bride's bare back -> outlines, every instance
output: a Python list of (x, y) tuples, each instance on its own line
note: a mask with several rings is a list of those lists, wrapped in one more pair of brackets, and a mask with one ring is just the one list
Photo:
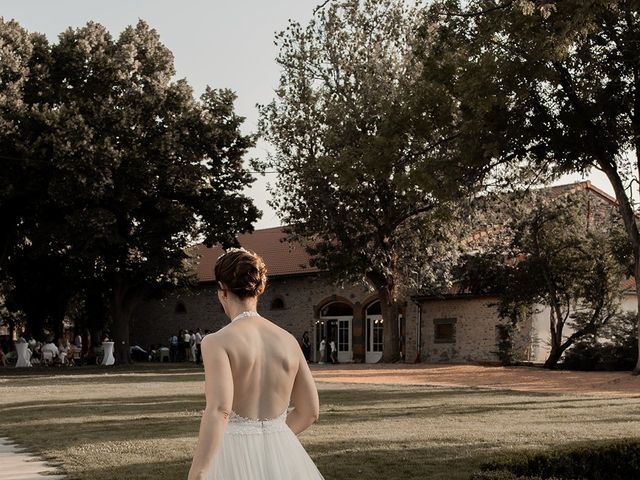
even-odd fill
[(307, 401), (307, 406), (313, 409), (314, 397), (318, 398), (314, 385), (304, 385), (307, 375), (299, 369), (308, 370), (306, 362), (300, 363), (304, 359), (297, 341), (291, 334), (264, 318), (255, 316), (241, 318), (226, 326), (216, 334), (224, 344), (229, 360), (233, 382), (233, 412), (243, 417), (258, 419), (273, 418), (283, 413), (289, 405), (296, 378), (300, 374), (298, 389), (300, 403)]
[(286, 416), (286, 422), (295, 434), (302, 432), (317, 420), (319, 415), (319, 401), (316, 386), (302, 351), (295, 338), (289, 333), (262, 317), (242, 317), (214, 334), (208, 335), (202, 340), (202, 349), (205, 372), (205, 392), (207, 404), (205, 412), (217, 412), (225, 421), (232, 412), (243, 417), (257, 420), (274, 418), (282, 414), (290, 404), (295, 408)]

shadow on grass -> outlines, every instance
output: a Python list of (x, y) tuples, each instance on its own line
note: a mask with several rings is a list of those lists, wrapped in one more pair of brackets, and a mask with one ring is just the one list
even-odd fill
[(162, 461), (146, 463), (132, 463), (122, 466), (97, 466), (87, 465), (85, 470), (81, 472), (70, 472), (67, 480), (160, 480), (183, 480), (187, 478), (188, 473), (192, 459), (184, 459), (186, 460)]
[(400, 442), (364, 441), (360, 443), (355, 439), (352, 441), (336, 442), (329, 445), (318, 445), (308, 450), (326, 480), (363, 479), (379, 478), (405, 480), (468, 480), (472, 472), (476, 471), (482, 463), (490, 457), (495, 446), (487, 444), (470, 447), (466, 445), (462, 448), (457, 444), (436, 446), (418, 446)]
[(39, 366), (35, 366), (28, 368), (14, 368), (12, 367), (0, 368), (0, 379), (5, 378), (28, 378), (41, 377), (44, 379), (50, 379), (58, 377), (70, 377), (88, 375), (106, 375), (113, 374), (117, 375), (136, 374), (153, 374), (164, 375), (168, 373), (203, 373), (203, 366), (192, 362), (186, 362), (172, 363), (144, 362), (125, 365), (115, 365), (107, 367), (99, 365), (88, 365), (72, 367), (65, 367), (55, 366), (49, 367)]

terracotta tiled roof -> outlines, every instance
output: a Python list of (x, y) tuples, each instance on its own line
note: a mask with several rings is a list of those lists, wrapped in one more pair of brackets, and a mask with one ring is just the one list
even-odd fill
[[(256, 230), (250, 234), (242, 234), (237, 237), (241, 246), (258, 254), (263, 258), (268, 270), (268, 277), (318, 272), (317, 268), (309, 266), (309, 257), (300, 243), (291, 243), (286, 241), (286, 235), (280, 226), (266, 229)], [(213, 281), (213, 269), (218, 258), (224, 251), (220, 245), (209, 248), (203, 245), (197, 245), (194, 252), (201, 257), (197, 265), (197, 276), (200, 282)]]
[[(318, 272), (317, 268), (309, 266), (309, 257), (301, 244), (296, 242), (290, 243), (285, 240), (286, 235), (283, 231), (283, 227), (275, 227), (266, 229), (256, 230), (252, 233), (239, 235), (238, 240), (240, 245), (261, 255), (267, 266), (269, 276), (276, 276), (291, 275)], [(213, 281), (213, 268), (217, 259), (223, 252), (222, 246), (208, 248), (203, 245), (197, 245), (194, 249), (195, 253), (200, 256), (196, 271), (200, 282)], [(554, 198), (563, 194), (572, 193), (585, 189), (590, 190), (613, 204), (617, 203), (615, 199), (601, 190), (593, 186), (590, 181), (541, 188), (551, 197)], [(502, 227), (499, 225), (495, 225), (469, 233), (468, 241), (474, 242), (490, 236)], [(629, 288), (634, 288), (632, 283)]]
[(622, 288), (626, 291), (628, 291), (635, 292), (636, 286), (634, 277), (630, 277), (625, 279), (622, 281)]
[[(617, 205), (617, 200), (613, 197), (602, 190), (596, 187), (589, 180), (568, 184), (541, 187), (533, 190), (544, 193), (546, 197), (553, 200), (561, 196), (576, 193), (585, 190), (590, 191), (604, 199), (612, 205)], [(492, 225), (472, 231), (462, 242), (473, 245), (476, 242), (481, 241), (489, 237), (503, 228), (501, 224)]]

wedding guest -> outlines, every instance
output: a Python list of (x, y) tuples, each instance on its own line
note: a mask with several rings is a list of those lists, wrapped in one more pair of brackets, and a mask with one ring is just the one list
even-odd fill
[(189, 360), (195, 362), (197, 361), (197, 353), (196, 340), (196, 336), (195, 332), (191, 331), (189, 343)]
[(181, 354), (186, 361), (195, 361), (195, 352), (194, 354), (195, 346), (195, 339), (192, 331), (185, 329), (180, 336), (181, 345), (180, 346), (181, 350)]
[(308, 331), (303, 332), (302, 341), (302, 350), (305, 358), (308, 363), (310, 360), (311, 347), (310, 342)]
[(170, 356), (170, 361), (172, 362), (176, 362), (177, 353), (178, 349), (178, 337), (177, 335), (173, 335), (169, 338)]
[(60, 352), (57, 346), (53, 343), (53, 339), (51, 336), (48, 340), (48, 342), (44, 344), (41, 348), (42, 358), (43, 361), (44, 359), (44, 353), (47, 352), (51, 352), (52, 356), (52, 360), (59, 356)]
[(95, 348), (93, 344), (91, 334), (87, 328), (84, 332), (81, 343), (82, 347), (81, 352), (81, 363), (87, 364), (91, 364), (96, 363), (96, 355)]
[(337, 350), (336, 345), (334, 340), (331, 340), (330, 345), (330, 357), (331, 363), (338, 363), (337, 356)]
[(42, 343), (38, 341), (37, 341), (34, 346), (32, 352), (32, 358), (31, 356), (32, 361), (36, 359), (36, 363), (43, 361), (42, 360)]
[(319, 345), (319, 364), (324, 364), (325, 358), (325, 354), (326, 344), (325, 339), (323, 336)]
[(195, 335), (196, 356), (196, 360), (195, 360), (197, 363), (201, 363), (201, 346), (202, 338), (203, 338), (201, 333), (200, 328), (196, 328)]
[(66, 358), (68, 367), (69, 366), (75, 366), (75, 360), (76, 354), (79, 354), (80, 350), (75, 344), (70, 344), (68, 349)]

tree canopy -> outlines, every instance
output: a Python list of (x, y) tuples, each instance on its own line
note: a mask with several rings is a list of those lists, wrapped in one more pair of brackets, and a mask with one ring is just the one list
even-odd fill
[(505, 1), (483, 0), (462, 1), (441, 0), (425, 10), (423, 33), (424, 44), (429, 46), (422, 50), (425, 84), (433, 83), (434, 70), (442, 79), (442, 86), (459, 102), (461, 115), (454, 132), (478, 142), (469, 144), (469, 157), (502, 166), (503, 172), (512, 172), (524, 167), (546, 178), (554, 178), (569, 172), (587, 172), (595, 168), (606, 174), (614, 190), (629, 241), (633, 248), (636, 279), (640, 274), (640, 239), (631, 192), (638, 188), (639, 176), (638, 153), (640, 146), (640, 6), (637, 1), (579, 0), (539, 2), (524, 0)]
[[(43, 35), (28, 33), (15, 22), (0, 21), (3, 54), (0, 61), (0, 122), (4, 127), (0, 136), (0, 189), (3, 253), (0, 263), (3, 273), (10, 272), (9, 263), (22, 261), (24, 257), (53, 258), (62, 265), (73, 265), (78, 289), (85, 283), (106, 285), (118, 351), (128, 356), (128, 321), (142, 292), (151, 285), (174, 284), (189, 270), (187, 248), (196, 241), (231, 244), (238, 232), (250, 231), (259, 212), (241, 191), (254, 180), (243, 167), (243, 157), (255, 139), (240, 133), (241, 118), (233, 112), (234, 92), (208, 87), (198, 99), (185, 79), (174, 80), (173, 54), (162, 44), (156, 31), (142, 21), (124, 30), (116, 40), (101, 24), (90, 22), (85, 27), (63, 31), (56, 44), (49, 44)], [(52, 271), (49, 283), (59, 282)]]
[(422, 70), (412, 54), (418, 29), (418, 10), (401, 1), (349, 0), (324, 4), (306, 26), (293, 22), (276, 38), (280, 51), (277, 60), (282, 69), (275, 100), (261, 108), (261, 131), (276, 150), (264, 165), (278, 172), (273, 204), (294, 238), (307, 240), (313, 263), (328, 270), (339, 280), (364, 281), (379, 293), (385, 323), (383, 360), (398, 360), (397, 334), (398, 290), (419, 278), (432, 287), (446, 282), (447, 266), (457, 249), (445, 247), (446, 240), (454, 241), (457, 230), (452, 227), (454, 201), (470, 190), (472, 182), (466, 181), (455, 143), (444, 137), (455, 117), (455, 105), (442, 103), (446, 100), (434, 86), (420, 112), (416, 110), (416, 84)]

